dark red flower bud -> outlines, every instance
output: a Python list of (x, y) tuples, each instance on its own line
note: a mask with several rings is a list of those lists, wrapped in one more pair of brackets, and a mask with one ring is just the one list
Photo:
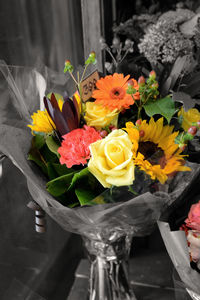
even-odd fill
[(145, 133), (144, 130), (140, 130), (139, 132), (139, 136), (142, 137), (144, 137)]
[(145, 80), (144, 76), (140, 76), (138, 80), (138, 84), (145, 84)]
[(128, 80), (127, 84), (129, 85), (127, 86), (134, 86), (134, 83), (132, 79)]
[(194, 136), (197, 132), (197, 128), (194, 126), (192, 126), (188, 129), (188, 133)]
[(113, 131), (113, 130), (117, 129), (117, 127), (113, 125), (110, 125), (109, 128), (109, 130)]

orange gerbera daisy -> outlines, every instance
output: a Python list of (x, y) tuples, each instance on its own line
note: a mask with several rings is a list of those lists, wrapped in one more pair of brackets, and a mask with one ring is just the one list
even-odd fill
[(136, 80), (132, 79), (133, 83), (133, 87), (138, 91), (133, 95), (134, 99), (132, 97), (131, 95), (126, 93), (126, 91), (128, 88), (128, 79), (131, 77), (128, 74), (125, 78), (123, 74), (114, 73), (113, 75), (109, 75), (105, 77), (98, 80), (96, 84), (97, 89), (93, 91), (92, 97), (96, 99), (95, 103), (103, 105), (103, 106), (108, 108), (111, 110), (118, 109), (119, 111), (123, 109), (128, 109), (130, 105), (134, 104), (134, 100), (138, 100), (139, 99), (138, 84)]

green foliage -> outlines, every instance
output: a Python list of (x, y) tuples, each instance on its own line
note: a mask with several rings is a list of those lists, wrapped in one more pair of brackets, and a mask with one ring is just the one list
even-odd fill
[(91, 174), (88, 169), (87, 167), (78, 172), (74, 174), (73, 178), (70, 185), (68, 189), (69, 190), (73, 189), (76, 185), (76, 184), (82, 180), (86, 177), (87, 177)]
[(36, 134), (33, 138), (33, 143), (34, 147), (38, 149), (38, 150), (42, 147), (44, 146), (45, 142), (45, 136), (40, 134)]
[(62, 165), (59, 163), (52, 163), (52, 167), (53, 167), (58, 176), (60, 176), (71, 173), (72, 172), (76, 172), (71, 168), (67, 168), (66, 165)]
[(40, 153), (45, 161), (47, 162), (51, 162), (54, 163), (58, 162), (58, 156), (50, 150), (49, 149), (46, 143), (45, 143), (43, 147), (41, 148), (40, 149)]
[(170, 96), (167, 96), (167, 97), (154, 101), (150, 101), (146, 104), (143, 106), (147, 115), (150, 117), (154, 116), (155, 114), (159, 114), (166, 118), (169, 124), (170, 122), (172, 117), (175, 113), (176, 111), (174, 102)]
[(47, 183), (47, 191), (52, 195), (56, 197), (61, 195), (67, 192), (68, 189), (71, 183), (72, 179), (74, 175), (74, 172), (70, 173), (65, 175), (63, 175), (52, 180)]
[(32, 149), (29, 153), (28, 156), (28, 160), (33, 161), (39, 166), (37, 167), (40, 167), (45, 175), (49, 174), (48, 173), (47, 167), (46, 163), (42, 161), (40, 153), (36, 149)]
[(54, 136), (48, 135), (46, 138), (46, 142), (47, 146), (52, 153), (56, 154), (56, 156), (60, 157), (59, 153), (57, 151), (60, 146), (61, 145), (58, 145), (53, 137)]
[(75, 188), (75, 193), (78, 199), (81, 206), (87, 205), (91, 205), (91, 201), (95, 198), (95, 193), (89, 189), (81, 188), (77, 188), (76, 190)]

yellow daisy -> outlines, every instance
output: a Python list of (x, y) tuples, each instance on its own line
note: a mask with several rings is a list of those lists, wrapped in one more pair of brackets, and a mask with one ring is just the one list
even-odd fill
[(183, 108), (182, 106), (180, 110), (178, 113), (179, 118), (181, 115), (183, 119), (182, 118), (182, 123), (181, 125), (185, 132), (186, 131), (192, 126), (192, 123), (200, 121), (200, 113), (197, 109), (193, 108), (190, 109), (186, 112)]
[(166, 125), (165, 127), (163, 124), (163, 118), (161, 118), (155, 122), (153, 118), (151, 118), (148, 125), (146, 120), (142, 121), (138, 128), (134, 126), (134, 124), (130, 122), (126, 123), (126, 130), (133, 144), (133, 148), (132, 148), (134, 164), (139, 166), (139, 168), (149, 175), (153, 180), (158, 179), (163, 185), (167, 179), (170, 174), (171, 176), (174, 172), (183, 171), (190, 171), (190, 167), (184, 166), (184, 156), (179, 154), (182, 152), (179, 148), (178, 144), (175, 144), (175, 139), (179, 132), (173, 132), (173, 126)]
[[(43, 111), (39, 110), (31, 116), (32, 120), (32, 125), (27, 125), (32, 131), (33, 136), (35, 131), (36, 132), (51, 133), (54, 129), (55, 131), (56, 127), (54, 123), (50, 117), (46, 109)], [(62, 110), (63, 102), (60, 98), (58, 101), (59, 108)]]

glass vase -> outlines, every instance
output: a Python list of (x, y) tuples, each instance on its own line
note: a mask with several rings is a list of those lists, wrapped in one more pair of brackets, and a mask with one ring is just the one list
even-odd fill
[(129, 282), (128, 269), (128, 265), (129, 255), (132, 237), (132, 232), (129, 230), (114, 229), (112, 230), (104, 230), (95, 234), (88, 234), (88, 236), (83, 238), (86, 250), (91, 264), (90, 268), (89, 291), (89, 300), (134, 300), (136, 299), (132, 290)]

